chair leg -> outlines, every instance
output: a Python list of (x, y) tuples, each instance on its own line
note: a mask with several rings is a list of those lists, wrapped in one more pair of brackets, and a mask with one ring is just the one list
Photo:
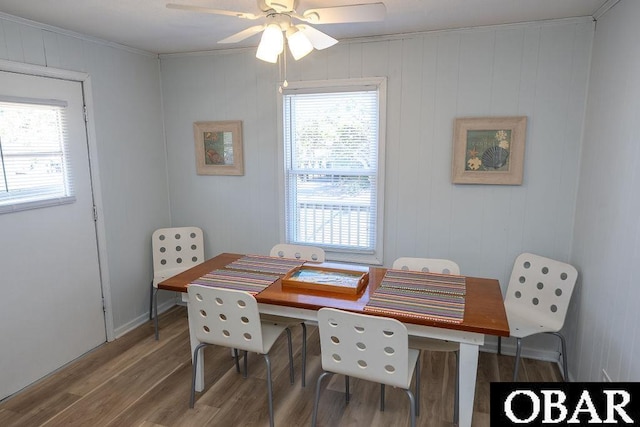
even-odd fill
[(302, 387), (306, 387), (306, 350), (307, 330), (306, 325), (303, 321), (301, 324), (302, 328), (302, 366), (301, 370), (302, 380)]
[(567, 358), (566, 343), (564, 336), (561, 333), (557, 332), (548, 332), (551, 334), (555, 335), (560, 338), (561, 342), (562, 355), (563, 365), (563, 377), (564, 375), (563, 381), (568, 382), (569, 381), (568, 372)]
[(244, 360), (243, 361), (244, 367), (243, 378), (247, 378), (248, 372), (248, 353), (245, 349), (245, 351), (243, 351)]
[(350, 399), (350, 391), (349, 376), (346, 376), (345, 374), (345, 400), (347, 404), (349, 403)]
[(385, 409), (385, 384), (381, 384), (380, 399), (380, 411), (384, 411)]
[(267, 369), (267, 377), (268, 399), (269, 411), (270, 423), (270, 427), (274, 427), (274, 422), (273, 401), (272, 384), (270, 359), (268, 354), (264, 354), (263, 357), (264, 357)]
[(190, 397), (189, 406), (190, 408), (194, 408), (195, 398), (195, 393), (196, 381), (197, 371), (198, 357), (201, 349), (208, 345), (205, 343), (201, 343), (197, 345), (194, 351), (193, 357), (192, 372), (192, 380)]
[(152, 320), (153, 318), (153, 295), (154, 291), (153, 280), (151, 281), (150, 290), (150, 294), (149, 304), (150, 302), (149, 309), (149, 320)]
[(406, 389), (404, 390), (409, 397), (410, 403), (411, 425), (411, 427), (415, 427), (416, 425), (416, 399), (415, 399), (413, 394), (410, 389)]
[(521, 338), (516, 338), (516, 347), (517, 345), (515, 360), (515, 364), (513, 378), (513, 382), (516, 382), (517, 380), (519, 366), (521, 351)]
[(237, 373), (240, 373), (239, 358), (239, 353), (237, 349), (233, 349), (233, 351), (235, 362), (236, 369)]
[(158, 317), (157, 298), (158, 288), (154, 288), (153, 297), (154, 320), (155, 334), (155, 340), (158, 341), (159, 339), (159, 334)]
[(416, 369), (415, 376), (416, 374), (415, 391), (415, 416), (419, 416), (420, 410), (420, 383), (421, 373), (420, 375), (421, 367), (421, 357), (422, 353), (420, 352), (416, 362)]
[(293, 384), (294, 382), (294, 375), (293, 360), (292, 343), (291, 332), (289, 328), (286, 328), (287, 337), (288, 343), (289, 365), (290, 375), (290, 383)]
[(498, 340), (498, 353), (500, 356), (501, 352), (501, 339), (502, 339), (499, 335)]
[(315, 427), (317, 423), (317, 415), (319, 400), (321, 382), (324, 377), (328, 375), (334, 375), (330, 372), (323, 372), (318, 378), (318, 379), (316, 383), (316, 390), (313, 409), (312, 418), (312, 427)]
[(456, 365), (455, 389), (454, 406), (454, 414), (453, 421), (454, 419), (454, 424), (459, 425), (459, 393), (460, 365), (459, 351), (455, 351)]

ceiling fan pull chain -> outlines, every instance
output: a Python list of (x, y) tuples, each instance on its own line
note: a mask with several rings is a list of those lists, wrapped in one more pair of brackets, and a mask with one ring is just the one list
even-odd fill
[[(285, 49), (282, 54), (284, 65), (284, 72), (283, 87), (288, 87), (287, 76), (287, 52)], [(285, 43), (287, 43), (286, 40)]]
[(284, 88), (288, 87), (288, 83), (286, 77), (286, 50), (284, 50), (282, 54), (278, 56), (278, 66), (279, 76), (278, 80), (282, 82), (278, 89), (279, 93), (282, 93)]

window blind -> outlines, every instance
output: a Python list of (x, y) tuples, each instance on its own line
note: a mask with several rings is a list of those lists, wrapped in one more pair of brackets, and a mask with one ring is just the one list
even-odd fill
[(379, 98), (376, 87), (370, 89), (312, 93), (308, 91), (287, 91), (283, 92), (285, 163), (285, 231), (288, 242), (321, 246), (325, 249), (363, 253), (372, 253), (376, 250), (378, 187)]
[(68, 203), (75, 200), (67, 159), (68, 145), (66, 114), (66, 103), (62, 101), (2, 97), (0, 101), (0, 213), (35, 208), (55, 204)]

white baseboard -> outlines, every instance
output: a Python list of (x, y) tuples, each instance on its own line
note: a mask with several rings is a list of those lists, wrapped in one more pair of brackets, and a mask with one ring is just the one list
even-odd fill
[[(141, 315), (129, 322), (119, 327), (114, 330), (115, 339), (119, 338), (137, 327), (149, 321), (149, 314), (148, 312)], [(177, 298), (175, 299), (171, 299), (165, 302), (158, 305), (158, 313), (161, 314), (166, 311), (170, 309), (181, 301)]]
[[(550, 350), (533, 349), (523, 346), (521, 352), (521, 357), (551, 362), (559, 362), (560, 353), (556, 351)], [(515, 344), (507, 343), (503, 340), (501, 348), (502, 354), (515, 356), (516, 352), (516, 348)], [(497, 343), (487, 343), (481, 347), (481, 351), (497, 353)]]
[[(561, 373), (563, 372), (562, 360), (560, 352), (552, 350), (546, 350), (526, 348), (523, 344), (521, 351), (521, 357), (549, 362), (556, 363)], [(516, 345), (502, 339), (501, 353), (505, 355), (515, 356), (516, 352)], [(497, 340), (496, 342), (486, 343), (480, 347), (480, 351), (492, 353), (497, 353)], [(569, 375), (569, 381), (571, 381), (571, 375)]]

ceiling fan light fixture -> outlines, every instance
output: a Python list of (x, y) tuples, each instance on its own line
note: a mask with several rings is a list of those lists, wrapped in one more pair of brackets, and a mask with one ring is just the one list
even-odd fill
[(283, 51), (284, 39), (280, 26), (277, 24), (272, 23), (272, 24), (267, 25), (262, 35), (261, 40), (256, 53), (257, 58), (270, 63), (276, 63), (279, 55)]
[(303, 32), (294, 27), (290, 27), (286, 33), (289, 49), (294, 59), (298, 60), (310, 53), (313, 49), (313, 45), (305, 35)]
[[(242, 19), (253, 20), (265, 18), (266, 23), (252, 26), (219, 41), (218, 43), (236, 43), (244, 40), (262, 31), (263, 33), (256, 54), (257, 58), (270, 63), (276, 63), (284, 48), (284, 36), (285, 31), (290, 52), (296, 61), (314, 50), (322, 50), (337, 44), (338, 40), (313, 27), (303, 23), (318, 24), (344, 24), (364, 22), (384, 21), (386, 13), (386, 6), (381, 2), (361, 4), (348, 4), (308, 9), (299, 14), (296, 10), (299, 0), (257, 0), (260, 13), (256, 14), (197, 6), (171, 3), (167, 4), (167, 8), (236, 17)], [(302, 24), (293, 25), (292, 20), (302, 21)]]

